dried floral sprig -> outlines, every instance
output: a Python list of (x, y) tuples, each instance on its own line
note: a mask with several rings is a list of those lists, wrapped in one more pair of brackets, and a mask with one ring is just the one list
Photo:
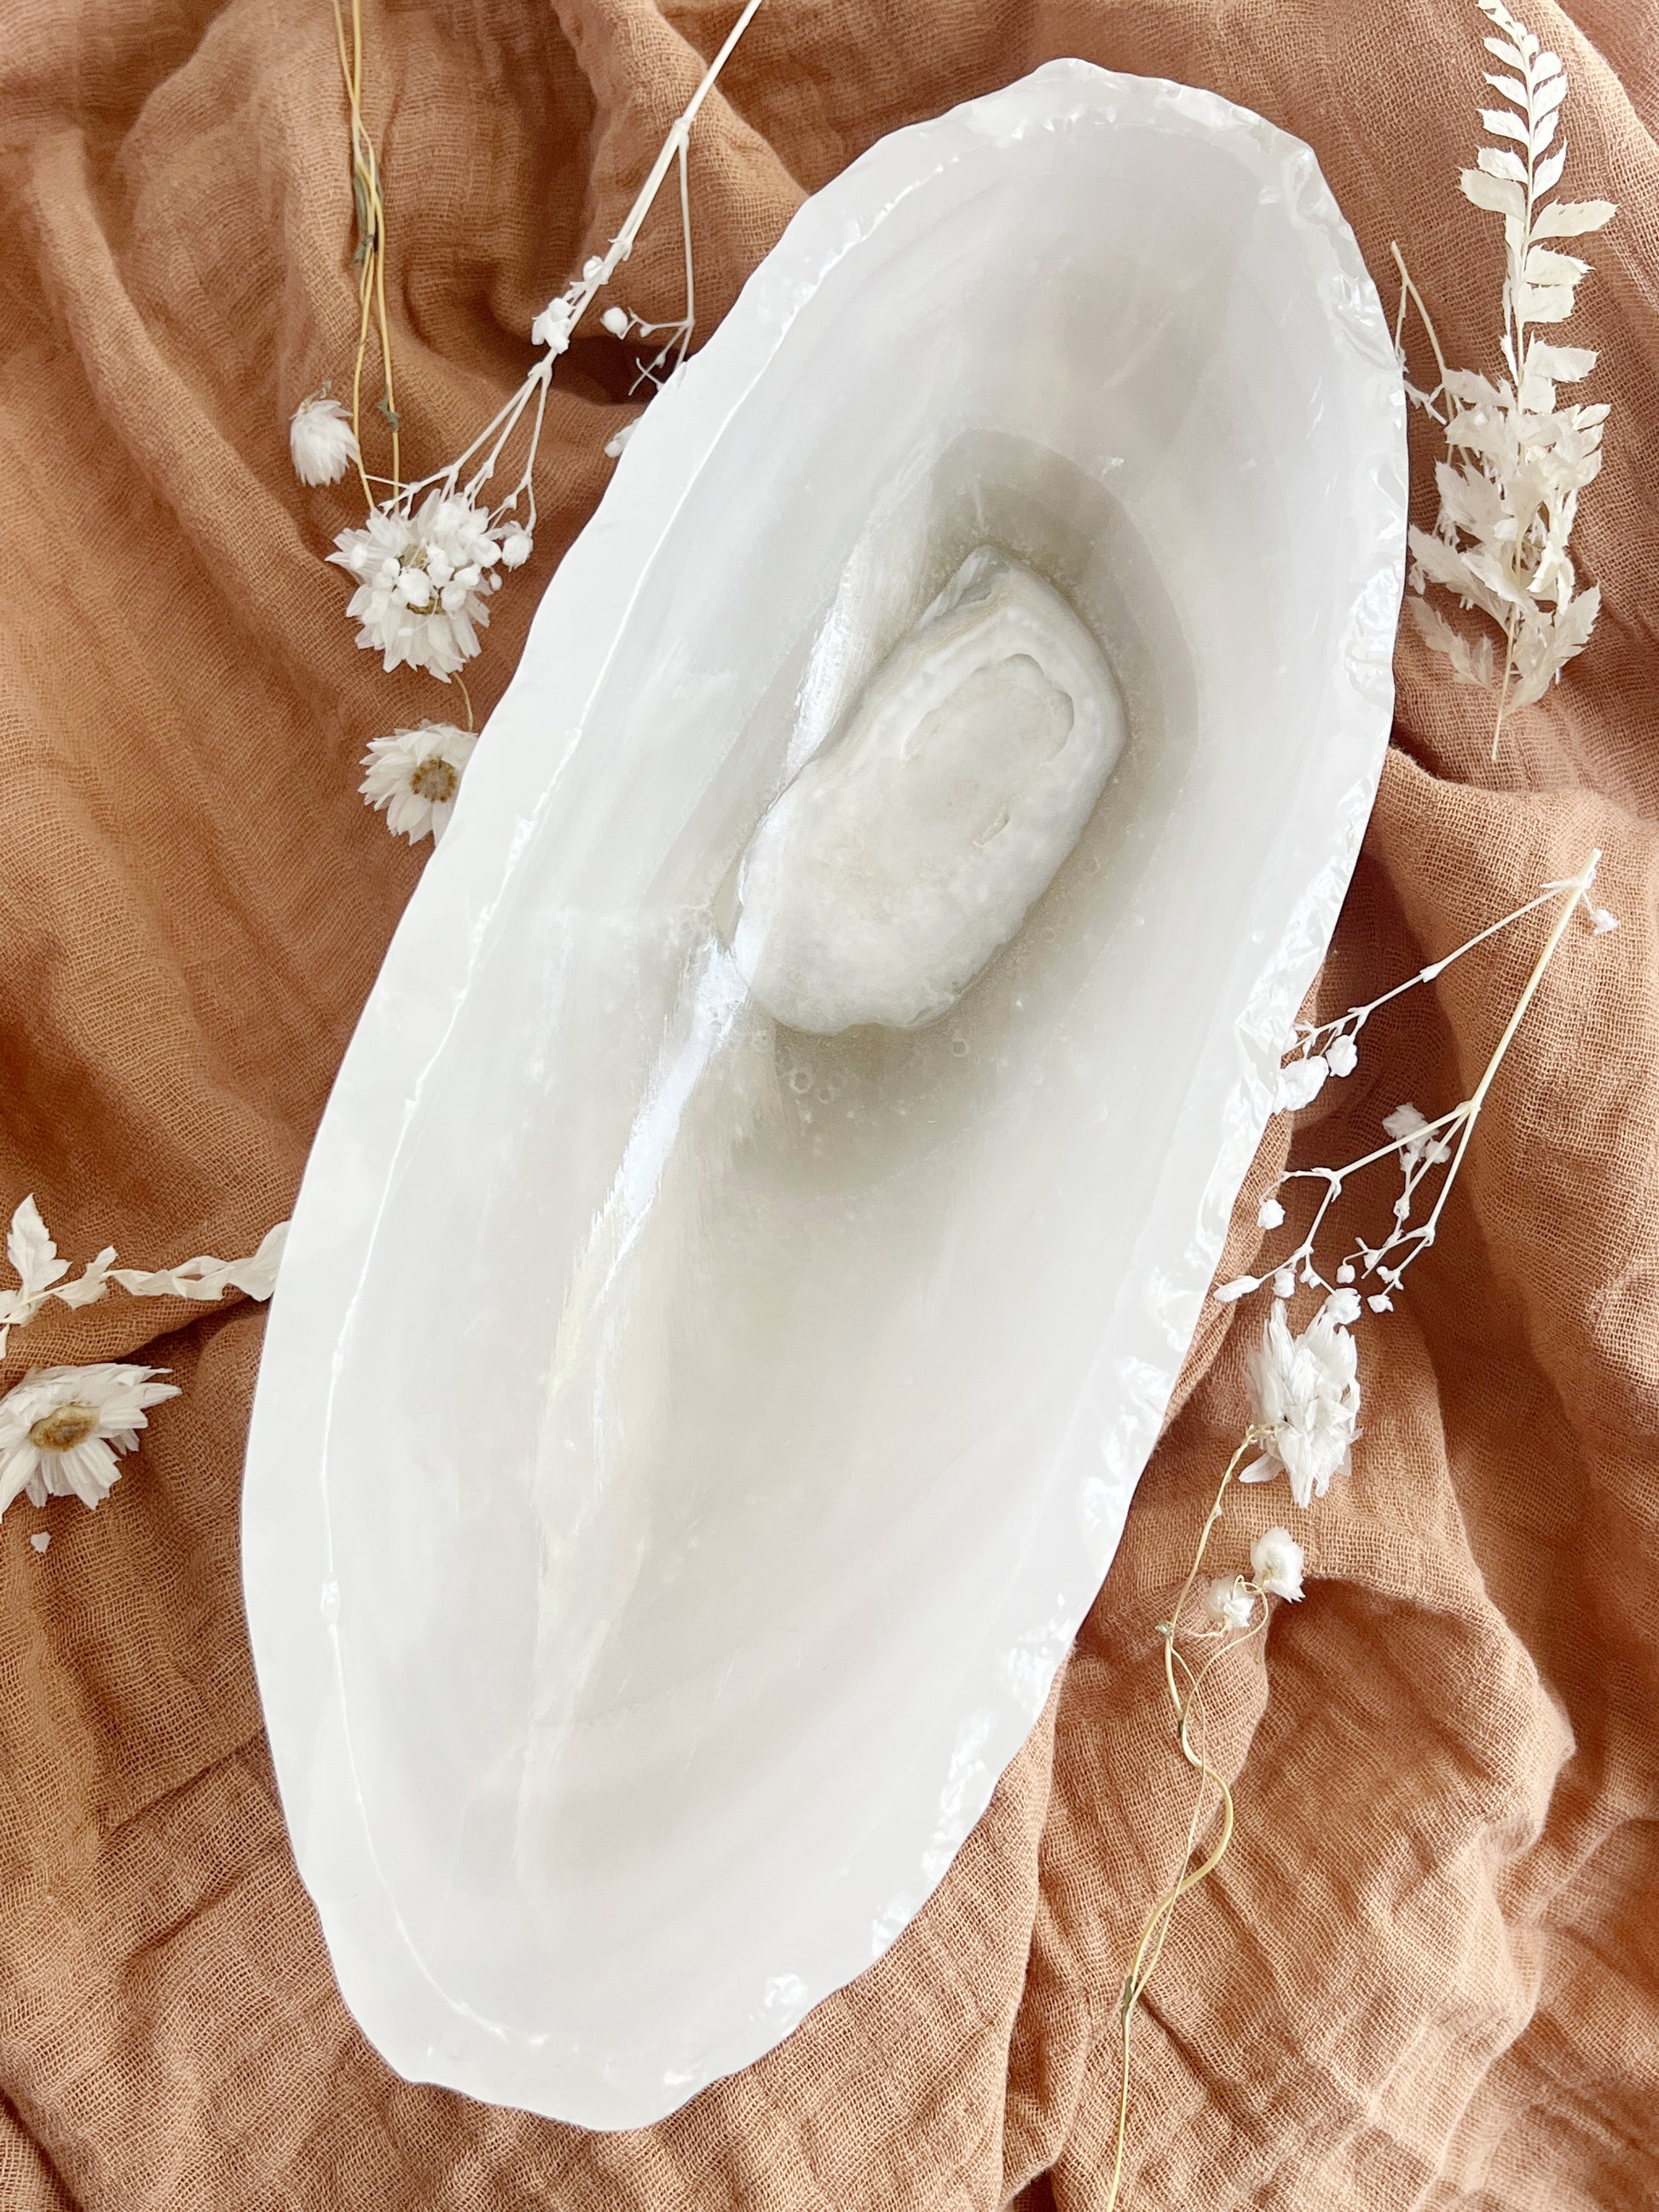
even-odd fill
[[(477, 632), (488, 623), (487, 599), (503, 580), (499, 571), (521, 566), (532, 553), (538, 520), (534, 469), (553, 371), (589, 306), (629, 255), (670, 167), (678, 164), (687, 283), (686, 313), (670, 325), (647, 325), (616, 308), (607, 326), (672, 334), (640, 374), (655, 385), (667, 381), (684, 360), (695, 322), (695, 287), (690, 243), (687, 145), (695, 117), (763, 0), (748, 1), (672, 127), (617, 236), (536, 318), (530, 335), (542, 352), (518, 388), (453, 461), (431, 474), (404, 483), (395, 460), (389, 494), (370, 505), (364, 526), (341, 532), (328, 558), (358, 580), (347, 614), (360, 623), (358, 644), (381, 652), (387, 672), (406, 664), (446, 681), (480, 650)], [(359, 201), (370, 208), (372, 253), (383, 289), (384, 213), (378, 180), (365, 171)], [(515, 435), (528, 421), (523, 465), (509, 492), (494, 500), (488, 490)], [(360, 108), (353, 98), (354, 148), (358, 145)]]
[[(1499, 690), (1492, 752), (1496, 760), (1505, 714), (1538, 701), (1588, 641), (1601, 608), (1598, 586), (1579, 591), (1568, 548), (1580, 495), (1599, 472), (1606, 404), (1559, 405), (1557, 386), (1587, 377), (1598, 362), (1595, 350), (1543, 342), (1533, 329), (1567, 319), (1589, 264), (1547, 243), (1599, 231), (1617, 210), (1607, 199), (1547, 204), (1565, 167), (1565, 143), (1554, 143), (1569, 87), (1563, 64), (1498, 0), (1478, 0), (1482, 11), (1502, 35), (1483, 41), (1506, 72), (1484, 76), (1507, 105), (1480, 111), (1488, 131), (1505, 143), (1480, 149), (1477, 167), (1462, 172), (1462, 191), (1476, 206), (1503, 217), (1506, 254), (1500, 349), (1507, 378), (1449, 368), (1425, 305), (1396, 244), (1392, 249), (1402, 281), (1395, 342), (1404, 370), (1403, 326), (1408, 301), (1416, 307), (1434, 353), (1439, 381), (1427, 391), (1407, 382), (1407, 396), (1443, 427), (1449, 458), (1436, 465), (1440, 506), (1433, 532), (1412, 526), (1408, 608), (1419, 633), (1462, 681)], [(1501, 667), (1490, 635), (1466, 636), (1427, 598), (1431, 585), (1452, 593), (1465, 611), (1480, 610), (1504, 634)]]
[[(1249, 1569), (1212, 1577), (1204, 1586), (1196, 1622), (1190, 1606), (1232, 1485), (1287, 1478), (1297, 1505), (1305, 1510), (1351, 1468), (1362, 1402), (1358, 1344), (1352, 1329), (1362, 1310), (1354, 1277), (1360, 1269), (1385, 1285), (1367, 1302), (1384, 1313), (1407, 1267), (1433, 1243), (1441, 1213), (1496, 1073), (1575, 915), (1583, 908), (1593, 935), (1616, 928), (1617, 918), (1589, 900), (1601, 855), (1595, 851), (1574, 877), (1559, 881), (1376, 999), (1325, 1024), (1301, 1023), (1280, 1079), (1274, 1109), (1292, 1111), (1358, 1066), (1361, 1031), (1377, 1008), (1437, 976), (1474, 948), (1553, 902), (1559, 910), (1474, 1091), (1457, 1108), (1431, 1121), (1406, 1103), (1385, 1119), (1390, 1142), (1341, 1169), (1289, 1170), (1258, 1208), (1258, 1223), (1269, 1231), (1284, 1224), (1286, 1212), (1277, 1191), (1301, 1176), (1322, 1180), (1325, 1188), (1311, 1227), (1295, 1250), (1270, 1271), (1225, 1283), (1214, 1295), (1228, 1304), (1271, 1283), (1273, 1298), (1261, 1338), (1247, 1361), (1250, 1424), (1225, 1468), (1174, 1608), (1158, 1628), (1178, 1749), (1197, 1780), (1179, 1872), (1145, 1918), (1121, 1994), (1120, 2103), (1114, 2167), (1104, 2212), (1115, 2212), (1121, 2185), (1129, 2118), (1133, 2016), (1162, 1954), (1176, 1909), (1220, 1863), (1232, 1844), (1237, 1814), (1229, 1785), (1208, 1759), (1205, 1688), (1216, 1665), (1267, 1632), (1271, 1596), (1293, 1602), (1303, 1598), (1304, 1548), (1285, 1528), (1272, 1528), (1252, 1546)], [(1389, 1232), (1374, 1247), (1363, 1239), (1328, 1283), (1314, 1257), (1316, 1235), (1347, 1176), (1389, 1157), (1401, 1163), (1405, 1184)], [(1287, 1303), (1299, 1284), (1326, 1294), (1299, 1334), (1291, 1328)], [(1427, 1219), (1412, 1223), (1417, 1185), (1435, 1168), (1446, 1169)], [(1212, 1820), (1218, 1832), (1201, 1857), (1199, 1843)]]
[[(1121, 2051), (1120, 2103), (1113, 2171), (1104, 2212), (1112, 2212), (1118, 2201), (1127, 2146), (1133, 2016), (1159, 1960), (1177, 1905), (1218, 1866), (1231, 1845), (1237, 1816), (1233, 1796), (1224, 1778), (1208, 1760), (1205, 1686), (1214, 1666), (1267, 1632), (1272, 1596), (1295, 1602), (1302, 1598), (1303, 1547), (1283, 1528), (1270, 1529), (1254, 1547), (1249, 1576), (1240, 1571), (1211, 1581), (1203, 1595), (1201, 1626), (1185, 1625), (1214, 1531), (1222, 1521), (1227, 1493), (1251, 1449), (1271, 1443), (1273, 1424), (1259, 1411), (1224, 1471), (1175, 1606), (1158, 1631), (1163, 1644), (1164, 1680), (1180, 1753), (1197, 1780), (1180, 1873), (1146, 1917), (1120, 1996)], [(1194, 1863), (1200, 1835), (1212, 1815), (1219, 1815), (1217, 1838), (1203, 1857)], [(1194, 1665), (1187, 1650), (1194, 1644), (1209, 1647), (1200, 1663)]]
[[(1383, 1124), (1389, 1140), (1339, 1168), (1322, 1166), (1287, 1170), (1258, 1217), (1264, 1227), (1278, 1227), (1285, 1218), (1280, 1194), (1287, 1183), (1310, 1179), (1323, 1188), (1307, 1232), (1295, 1248), (1261, 1273), (1239, 1276), (1217, 1289), (1217, 1300), (1230, 1304), (1271, 1283), (1275, 1297), (1288, 1298), (1298, 1284), (1332, 1293), (1368, 1277), (1377, 1285), (1369, 1301), (1374, 1310), (1386, 1311), (1407, 1267), (1434, 1243), (1440, 1220), (1494, 1078), (1575, 913), (1582, 907), (1595, 934), (1617, 927), (1616, 918), (1589, 898), (1601, 856), (1598, 848), (1574, 877), (1547, 884), (1533, 897), (1374, 1000), (1322, 1024), (1299, 1024), (1295, 1050), (1280, 1073), (1279, 1109), (1305, 1105), (1330, 1077), (1342, 1078), (1358, 1063), (1358, 1039), (1372, 1014), (1407, 991), (1433, 981), (1475, 947), (1553, 902), (1560, 908), (1502, 1035), (1470, 1097), (1431, 1121), (1405, 1103)], [(1315, 1257), (1315, 1247), (1328, 1215), (1352, 1176), (1389, 1159), (1399, 1164), (1403, 1178), (1389, 1229), (1375, 1245), (1360, 1237), (1326, 1278)], [(1419, 1185), (1441, 1167), (1445, 1170), (1425, 1219), (1413, 1221)]]
[[(477, 734), (471, 702), (459, 672), (479, 653), (491, 595), (532, 554), (538, 515), (533, 474), (554, 368), (593, 300), (628, 258), (670, 167), (677, 166), (685, 273), (685, 313), (667, 324), (650, 323), (615, 304), (601, 318), (611, 335), (661, 341), (638, 365), (632, 388), (666, 389), (683, 368), (697, 319), (687, 155), (691, 124), (763, 1), (748, 0), (672, 128), (617, 234), (535, 319), (530, 336), (542, 352), (515, 392), (448, 466), (409, 483), (403, 481), (390, 329), (385, 295), (386, 213), (379, 159), (362, 114), (363, 46), (361, 0), (351, 0), (349, 35), (342, 0), (333, 0), (340, 66), (350, 119), (352, 177), (357, 220), (360, 316), (350, 418), (324, 392), (301, 403), (289, 426), (295, 470), (307, 484), (337, 482), (349, 461), (356, 464), (368, 510), (363, 525), (341, 531), (327, 559), (349, 573), (356, 586), (347, 607), (360, 647), (379, 651), (386, 673), (405, 665), (459, 685), (465, 702), (465, 738)], [(462, 775), (471, 746), (446, 743), (437, 766), (409, 757), (409, 730), (372, 741), (362, 792), (410, 842), (441, 830), (455, 790), (422, 812), (419, 779)], [(380, 408), (392, 430), (392, 477), (371, 478), (362, 460), (362, 385), (372, 319), (376, 322), (383, 369)], [(503, 498), (489, 495), (497, 468), (527, 418), (526, 447), (518, 479)], [(635, 424), (629, 423), (605, 447), (617, 456)]]

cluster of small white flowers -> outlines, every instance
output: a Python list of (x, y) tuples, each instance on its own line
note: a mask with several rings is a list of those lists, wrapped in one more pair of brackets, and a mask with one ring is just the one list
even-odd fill
[[(1563, 173), (1565, 144), (1553, 143), (1569, 87), (1562, 63), (1498, 0), (1479, 0), (1501, 35), (1484, 41), (1506, 73), (1485, 76), (1506, 105), (1480, 112), (1488, 131), (1505, 143), (1480, 149), (1476, 168), (1462, 172), (1462, 190), (1473, 204), (1502, 216), (1507, 248), (1501, 350), (1509, 376), (1499, 380), (1443, 366), (1435, 391), (1407, 390), (1444, 428), (1449, 459), (1436, 470), (1441, 505), (1433, 532), (1412, 527), (1409, 611), (1427, 643), (1449, 659), (1459, 680), (1504, 690), (1499, 713), (1535, 702), (1588, 641), (1600, 609), (1599, 588), (1578, 592), (1568, 545), (1579, 497), (1599, 472), (1607, 404), (1558, 404), (1557, 386), (1587, 377), (1597, 364), (1595, 350), (1544, 343), (1528, 333), (1531, 325), (1559, 324), (1571, 315), (1587, 263), (1547, 243), (1598, 231), (1617, 210), (1608, 200), (1544, 204)], [(1465, 610), (1480, 609), (1503, 634), (1503, 663), (1497, 665), (1490, 635), (1471, 640), (1452, 627), (1425, 596), (1431, 584), (1454, 595)], [(1407, 276), (1401, 303), (1401, 322), (1407, 295), (1423, 304)]]
[(426, 836), (441, 837), (449, 820), (463, 776), (477, 743), (476, 735), (451, 723), (426, 721), (416, 729), (401, 729), (372, 741), (362, 763), (368, 772), (359, 789), (368, 805), (386, 812), (392, 833), (406, 836), (411, 844)]
[(1260, 1345), (1251, 1353), (1249, 1368), (1254, 1429), (1263, 1449), (1262, 1457), (1240, 1472), (1241, 1483), (1263, 1482), (1284, 1473), (1297, 1504), (1305, 1509), (1315, 1497), (1324, 1497), (1334, 1477), (1350, 1473), (1361, 1401), (1357, 1346), (1349, 1325), (1358, 1316), (1358, 1299), (1352, 1291), (1340, 1291), (1328, 1297), (1301, 1334), (1291, 1334), (1282, 1302), (1273, 1304)]
[(381, 651), (387, 673), (402, 665), (426, 670), (445, 681), (480, 650), (477, 629), (489, 624), (488, 596), (501, 586), (496, 568), (522, 566), (532, 549), (529, 532), (514, 523), (501, 524), (463, 495), (433, 490), (412, 514), (393, 501), (372, 508), (364, 526), (341, 531), (328, 559), (359, 580), (347, 613), (360, 623), (358, 646)]

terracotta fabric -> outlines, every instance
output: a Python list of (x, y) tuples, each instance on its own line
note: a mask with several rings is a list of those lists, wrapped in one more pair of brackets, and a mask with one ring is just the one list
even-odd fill
[[(1224, 1542), (1241, 1559), (1274, 1519), (1310, 1549), (1310, 1595), (1224, 1672), (1215, 1740), (1239, 1799), (1231, 1856), (1178, 1919), (1139, 2032), (1129, 2202), (1153, 2208), (1619, 2212), (1659, 2201), (1659, 747), (1651, 580), (1659, 572), (1659, 166), (1654, 0), (1528, 1), (1571, 75), (1565, 191), (1620, 202), (1569, 336), (1602, 350), (1593, 395), (1613, 403), (1602, 478), (1576, 532), (1606, 611), (1567, 680), (1488, 757), (1490, 702), (1401, 646), (1396, 746), (1322, 990), (1331, 1010), (1407, 972), (1604, 847), (1617, 935), (1568, 937), (1492, 1097), (1441, 1241), (1389, 1317), (1362, 1322), (1365, 1432), (1352, 1480), (1299, 1515), (1282, 1485), (1243, 1493)], [(1118, 1994), (1135, 1927), (1170, 1874), (1186, 1818), (1153, 1629), (1243, 1419), (1243, 1352), (1259, 1321), (1211, 1312), (1120, 1554), (1038, 1729), (936, 1896), (885, 1959), (765, 2061), (661, 2126), (607, 2139), (398, 2080), (344, 2012), (278, 1807), (239, 1595), (239, 1473), (261, 1313), (112, 1299), (15, 1339), (1, 1382), (32, 1364), (143, 1353), (185, 1394), (155, 1416), (111, 1501), (18, 1505), (0, 1528), (0, 2204), (7, 2212), (1030, 2211), (1104, 2203), (1115, 2114)], [(36, 1194), (77, 1261), (109, 1239), (141, 1265), (247, 1251), (289, 1207), (332, 1073), (423, 854), (394, 842), (355, 794), (368, 737), (453, 704), (428, 681), (353, 649), (345, 585), (318, 563), (355, 490), (305, 491), (284, 450), (294, 403), (349, 363), (354, 317), (345, 137), (327, 0), (13, 0), (0, 40), (0, 1206)], [(881, 133), (1006, 82), (1053, 54), (1208, 85), (1264, 112), (1315, 148), (1388, 300), (1398, 238), (1455, 359), (1492, 367), (1500, 276), (1498, 226), (1461, 200), (1486, 27), (1463, 0), (769, 0), (699, 125), (693, 155), (700, 294), (717, 314), (803, 195)], [(527, 361), (532, 314), (605, 242), (734, 1), (398, 0), (368, 4), (369, 111), (383, 139), (405, 453), (437, 465), (491, 412)], [(1537, 934), (1518, 930), (1382, 1017), (1295, 1141), (1309, 1158), (1346, 1158), (1394, 1105), (1438, 1109), (1465, 1094), (1530, 963)], [(625, 407), (623, 350), (601, 334), (562, 364), (538, 475), (544, 519), (530, 569), (501, 593), (471, 688), (481, 711), (499, 695), (541, 586), (592, 508)], [(625, 298), (648, 315), (677, 301), (677, 226), (663, 208), (629, 269)], [(1254, 1249), (1247, 1193), (1229, 1264)]]

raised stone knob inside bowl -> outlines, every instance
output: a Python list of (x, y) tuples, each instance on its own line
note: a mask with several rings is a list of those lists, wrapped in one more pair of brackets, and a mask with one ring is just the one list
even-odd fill
[(733, 957), (755, 997), (781, 1024), (830, 1035), (863, 1023), (914, 1028), (944, 1014), (1015, 933), (1077, 842), (1124, 744), (1124, 713), (1111, 672), (1094, 637), (1056, 589), (996, 548), (976, 549), (867, 684), (840, 736), (810, 761), (764, 816), (741, 861)]

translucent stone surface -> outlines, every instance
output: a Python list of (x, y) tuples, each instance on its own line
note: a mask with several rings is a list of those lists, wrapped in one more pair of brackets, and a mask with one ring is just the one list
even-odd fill
[(1123, 746), (1124, 710), (1100, 646), (1055, 588), (992, 547), (978, 547), (866, 688), (842, 731), (810, 760), (764, 817), (741, 862), (734, 958), (754, 997), (781, 1023), (818, 1034), (835, 1034), (860, 1024), (915, 1027), (943, 1014), (1017, 930), (1076, 842)]
[[(1036, 1714), (1111, 1558), (1267, 1111), (1279, 1046), (1328, 939), (1385, 750), (1404, 538), (1403, 405), (1377, 301), (1309, 152), (1258, 118), (1202, 93), (1059, 62), (989, 99), (881, 142), (805, 207), (684, 378), (647, 412), (593, 521), (563, 560), (367, 1006), (314, 1146), (270, 1322), (245, 1483), (245, 1578), (252, 1641), (284, 1809), (348, 2003), (403, 2073), (599, 2127), (645, 2123), (780, 2040), (811, 2005), (877, 1958), (937, 1884)], [(947, 988), (1033, 891), (1027, 915), (945, 1013), (919, 1027), (781, 1024), (745, 986), (738, 878), (835, 738), (971, 554), (989, 545), (1054, 594), (1105, 659), (1127, 724), (1121, 758), (1087, 810), (1093, 754), (970, 943), (945, 899), (915, 938), (929, 993)], [(1058, 677), (1057, 620), (1003, 705), (1037, 752), (1087, 687)], [(864, 949), (847, 967), (885, 990), (890, 963)], [(769, 897), (784, 913), (793, 861), (785, 848)]]

